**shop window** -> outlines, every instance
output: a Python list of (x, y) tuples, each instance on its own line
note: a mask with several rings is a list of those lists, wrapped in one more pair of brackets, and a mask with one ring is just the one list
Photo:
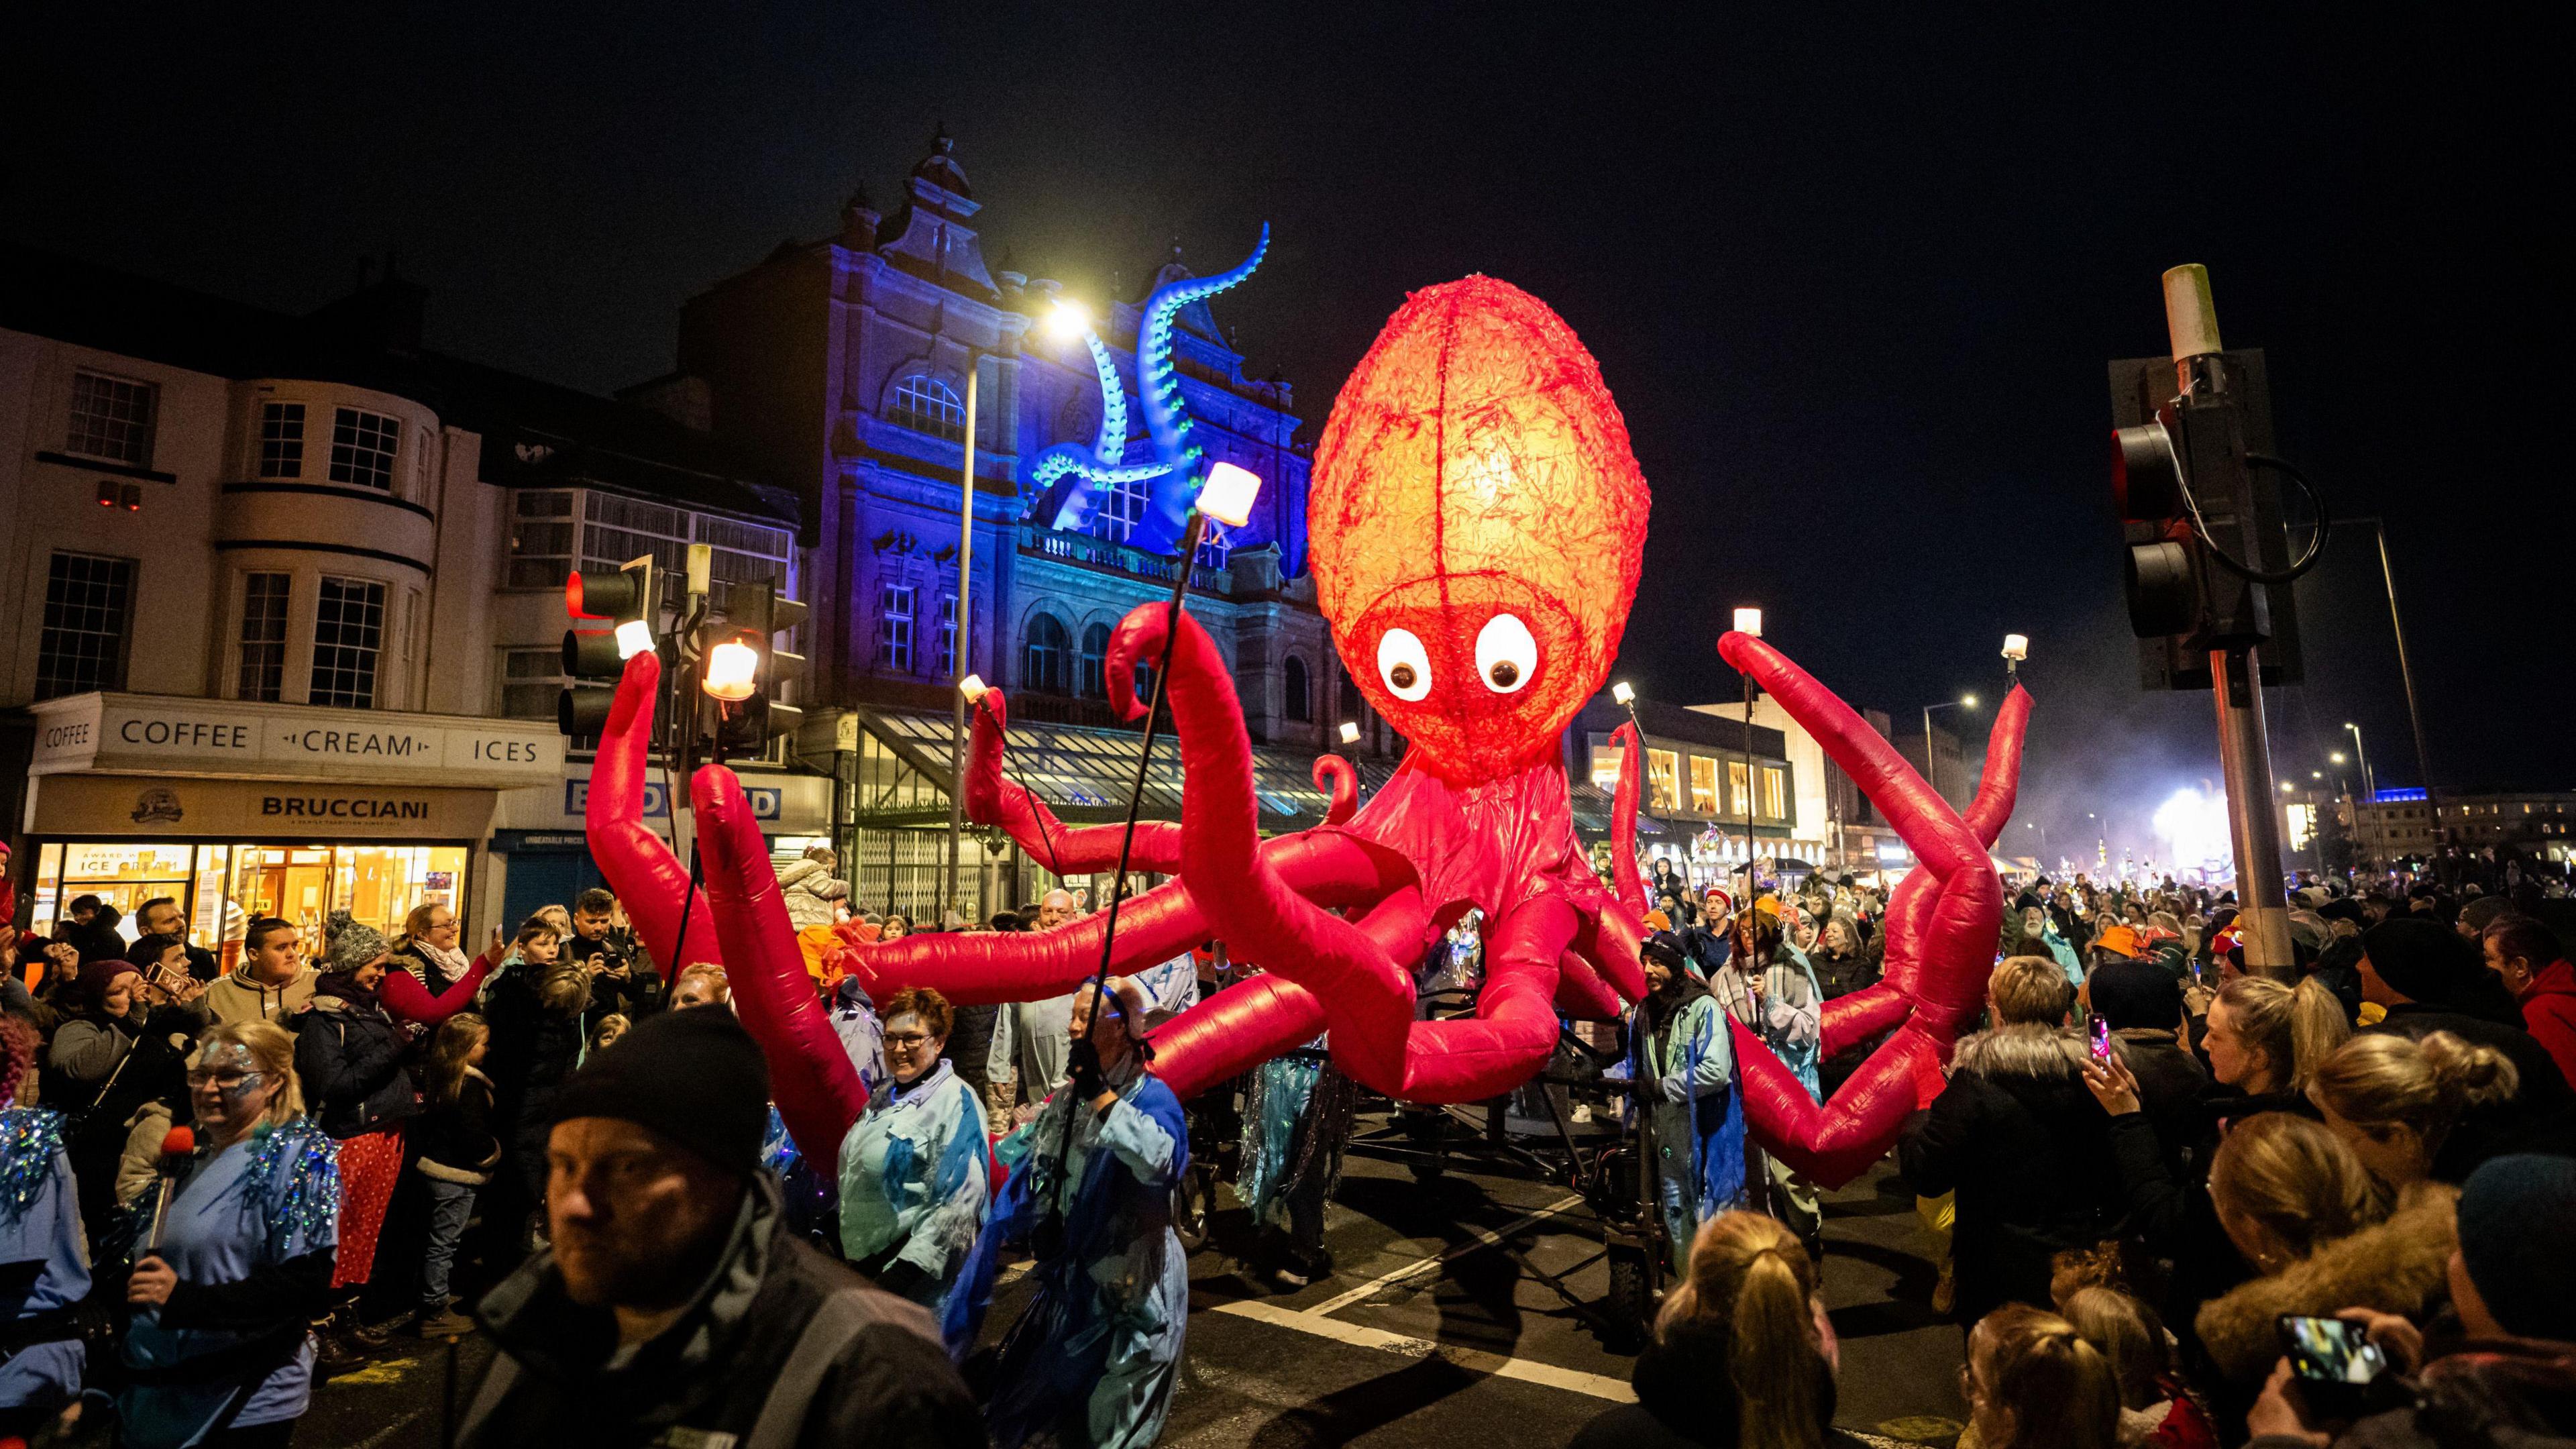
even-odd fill
[(905, 674), (914, 673), (914, 634), (916, 590), (914, 586), (886, 584), (879, 589), (877, 630), (880, 669)]
[(1021, 671), (1022, 688), (1038, 694), (1065, 695), (1071, 690), (1071, 646), (1064, 623), (1041, 610), (1030, 617), (1025, 637)]
[(508, 588), (546, 588), (563, 586), (572, 567), (575, 540), (574, 499), (572, 492), (557, 490), (528, 490), (516, 494), (509, 535)]
[(1717, 761), (1709, 757), (1693, 755), (1689, 759), (1691, 806), (1692, 812), (1712, 817), (1718, 813)]
[(239, 643), (238, 699), (271, 702), (281, 700), (292, 575), (282, 572), (256, 572), (245, 574)]
[(1283, 690), (1285, 718), (1298, 722), (1310, 722), (1313, 716), (1310, 682), (1306, 665), (1301, 658), (1290, 654), (1283, 662)]
[(1076, 673), (1076, 694), (1085, 699), (1106, 699), (1105, 659), (1112, 632), (1106, 623), (1096, 622), (1087, 627), (1082, 638)]
[(1741, 817), (1748, 815), (1752, 809), (1748, 767), (1743, 760), (1734, 760), (1727, 763), (1729, 805), (1728, 814)]
[(321, 581), (317, 612), (311, 704), (358, 709), (375, 707), (378, 669), (384, 630), (385, 586), (379, 582), (325, 576)]
[(64, 450), (68, 453), (146, 468), (151, 463), (157, 396), (152, 384), (78, 371), (73, 378), (70, 418)]
[(394, 462), (399, 449), (401, 423), (397, 418), (342, 406), (336, 410), (328, 475), (331, 482), (392, 491)]
[(922, 373), (901, 379), (889, 396), (885, 417), (897, 425), (954, 442), (963, 442), (965, 416), (963, 404), (957, 393), (946, 382)]
[(516, 649), (503, 652), (502, 712), (505, 717), (517, 719), (555, 719), (560, 692), (567, 681), (562, 673), (561, 648), (542, 649)]
[(1762, 773), (1763, 783), (1763, 798), (1762, 813), (1767, 819), (1784, 820), (1788, 817), (1786, 782), (1786, 772), (1779, 767), (1765, 766)]
[(134, 575), (133, 560), (57, 550), (50, 557), (40, 635), (35, 694), (39, 698), (124, 688)]
[(305, 405), (301, 403), (270, 402), (262, 404), (257, 477), (264, 479), (293, 479), (301, 476), (304, 443)]
[(1679, 809), (1679, 756), (1675, 751), (1648, 749), (1647, 757), (1649, 801), (1649, 811), (1670, 811)]

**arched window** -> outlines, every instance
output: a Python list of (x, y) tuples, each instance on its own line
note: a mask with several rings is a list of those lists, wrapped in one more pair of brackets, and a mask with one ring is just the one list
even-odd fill
[(1308, 673), (1305, 663), (1298, 657), (1291, 655), (1285, 659), (1283, 667), (1283, 689), (1286, 718), (1292, 721), (1305, 722), (1312, 720), (1312, 712)]
[(1105, 699), (1105, 658), (1111, 634), (1109, 624), (1096, 621), (1086, 629), (1082, 638), (1075, 679), (1075, 690), (1079, 697), (1089, 699)]
[(1021, 672), (1021, 687), (1036, 693), (1062, 696), (1070, 691), (1072, 661), (1070, 643), (1065, 626), (1051, 614), (1039, 612), (1032, 615), (1027, 625)]
[(915, 374), (902, 379), (891, 392), (885, 411), (886, 419), (898, 425), (951, 441), (963, 441), (965, 416), (962, 400), (946, 382), (926, 374)]

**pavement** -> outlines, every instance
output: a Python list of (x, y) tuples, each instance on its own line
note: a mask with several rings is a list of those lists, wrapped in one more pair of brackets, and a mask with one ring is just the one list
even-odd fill
[[(1326, 1217), (1334, 1274), (1294, 1293), (1274, 1292), (1234, 1258), (1254, 1242), (1248, 1215), (1225, 1196), (1207, 1248), (1192, 1259), (1192, 1309), (1183, 1381), (1160, 1442), (1175, 1449), (1301, 1449), (1305, 1446), (1561, 1446), (1593, 1415), (1627, 1398), (1632, 1359), (1605, 1348), (1591, 1321), (1526, 1269), (1557, 1276), (1577, 1301), (1597, 1303), (1609, 1289), (1597, 1224), (1580, 1199), (1563, 1185), (1462, 1167), (1420, 1182), (1405, 1167), (1353, 1154)], [(1958, 1392), (1961, 1332), (1930, 1314), (1933, 1243), (1889, 1164), (1825, 1196), (1826, 1301), (1842, 1347), (1838, 1424), (1889, 1443), (1951, 1446), (1965, 1413)], [(452, 1345), (400, 1338), (375, 1364), (323, 1386), (295, 1438), (299, 1449), (437, 1449), (448, 1395), (468, 1395), (490, 1352), (479, 1335)], [(1015, 1284), (996, 1296), (996, 1327), (1021, 1307)]]

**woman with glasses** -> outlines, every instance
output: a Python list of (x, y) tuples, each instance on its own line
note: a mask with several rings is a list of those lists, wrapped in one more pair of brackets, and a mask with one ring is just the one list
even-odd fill
[(294, 1036), (266, 1021), (221, 1023), (204, 1032), (186, 1078), (195, 1117), (196, 1149), (152, 1197), (126, 1296), (132, 1318), (123, 1349), (128, 1385), (119, 1396), (124, 1444), (142, 1449), (189, 1444), (285, 1445), (309, 1402), (314, 1354), (306, 1328), (331, 1303), (340, 1196), (334, 1140), (307, 1118), (294, 1062)]
[(885, 1289), (939, 1311), (982, 1228), (988, 1205), (986, 1123), (977, 1097), (942, 1056), (954, 1020), (951, 1006), (937, 991), (911, 988), (893, 997), (884, 1011), (882, 1043), (885, 1079), (873, 1085), (867, 1108), (845, 1137), (840, 1154), (840, 1232), (845, 1258)]

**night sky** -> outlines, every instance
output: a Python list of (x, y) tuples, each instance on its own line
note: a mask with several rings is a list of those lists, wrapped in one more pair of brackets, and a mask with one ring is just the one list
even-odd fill
[[(2023, 818), (2069, 853), (2088, 810), (2111, 815), (2115, 852), (2168, 790), (2218, 773), (2207, 698), (2138, 693), (2105, 476), (2106, 358), (2164, 351), (2158, 273), (2182, 261), (2208, 264), (2227, 341), (2268, 350), (2283, 450), (2328, 489), (2337, 512), (2386, 518), (2440, 785), (2576, 789), (2567, 740), (2569, 283), (2562, 47), (2470, 8), (2398, 25), (2364, 7), (2070, 7), (2084, 14), (1871, 7), (1800, 21), (1689, 11), (1371, 7), (1334, 21), (1318, 7), (445, 5), (422, 7), (23, 7), (0, 27), (0, 233), (227, 295), (302, 310), (348, 289), (369, 254), (430, 287), (432, 346), (601, 391), (668, 369), (679, 303), (787, 239), (827, 235), (855, 182), (887, 210), (941, 121), (984, 207), (987, 258), (1093, 296), (1135, 292), (1175, 238), (1202, 272), (1232, 263), (1271, 221), (1273, 260), (1217, 307), (1256, 375), (1291, 379), (1311, 426), (1405, 290), (1482, 270), (1557, 307), (1599, 357), (1657, 497), (1647, 571), (1619, 669), (1649, 696), (1690, 702), (1734, 693), (1712, 645), (1737, 604), (1764, 605), (1771, 638), (1850, 699), (1918, 724), (1921, 703), (1999, 684), (2001, 634), (2030, 633), (2038, 708)], [(2309, 683), (2270, 696), (2278, 774), (2305, 782), (2347, 718), (2363, 727), (2382, 786), (2419, 784), (2375, 553), (2357, 528), (2301, 586)]]

